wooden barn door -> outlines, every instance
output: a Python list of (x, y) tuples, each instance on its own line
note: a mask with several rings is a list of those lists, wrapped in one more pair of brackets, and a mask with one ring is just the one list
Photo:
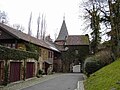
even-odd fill
[(4, 83), (3, 82), (4, 76), (4, 62), (0, 61), (0, 84)]
[(34, 62), (27, 62), (26, 67), (26, 78), (32, 78), (34, 76), (35, 66)]
[(10, 65), (10, 82), (13, 82), (21, 80), (20, 79), (20, 75), (21, 63), (19, 62), (11, 62)]

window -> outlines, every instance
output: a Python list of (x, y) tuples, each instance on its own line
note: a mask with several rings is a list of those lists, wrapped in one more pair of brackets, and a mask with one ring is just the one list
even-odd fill
[(51, 59), (53, 57), (53, 53), (51, 51)]
[(15, 48), (15, 44), (12, 44), (12, 48)]
[(6, 44), (1, 44), (4, 46), (10, 48), (14, 48), (15, 50), (16, 46), (15, 43), (4, 43)]
[(48, 51), (48, 58), (53, 58), (53, 52), (52, 51)]
[(42, 52), (41, 48), (39, 48), (39, 53), (41, 57), (41, 50)]
[(78, 50), (75, 50), (75, 54), (78, 54)]
[(51, 54), (49, 50), (48, 53), (48, 57), (49, 59), (51, 55), (49, 54)]

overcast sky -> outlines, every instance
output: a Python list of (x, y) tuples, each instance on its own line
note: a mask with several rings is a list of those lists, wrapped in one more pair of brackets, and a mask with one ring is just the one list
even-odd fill
[(22, 24), (20, 25), (24, 26), (26, 33), (28, 29), (28, 24), (31, 11), (32, 13), (32, 24), (31, 29), (32, 27), (32, 32), (34, 35), (35, 37), (37, 26), (37, 19), (40, 12), (41, 15), (43, 12), (45, 16), (46, 14), (46, 20), (47, 28), (46, 33), (47, 31), (47, 35), (50, 34), (51, 38), (54, 39), (54, 35), (55, 33), (59, 33), (59, 31), (61, 27), (63, 20), (64, 15), (65, 15), (65, 19), (68, 31), (70, 35), (79, 35), (83, 34), (83, 24), (82, 19), (80, 19), (81, 12), (79, 8), (79, 6), (82, 0), (0, 0), (0, 10), (3, 11), (7, 12), (9, 20), (9, 22), (11, 25), (14, 24)]

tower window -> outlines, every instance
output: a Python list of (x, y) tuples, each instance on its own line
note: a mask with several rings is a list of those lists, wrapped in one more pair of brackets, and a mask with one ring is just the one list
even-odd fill
[(75, 50), (75, 53), (78, 54), (78, 50)]

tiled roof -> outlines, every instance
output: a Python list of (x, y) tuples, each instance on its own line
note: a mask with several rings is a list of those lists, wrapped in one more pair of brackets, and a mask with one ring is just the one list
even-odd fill
[(85, 35), (69, 35), (66, 40), (66, 44), (64, 45), (89, 45), (89, 37)]
[(24, 40), (25, 41), (30, 42), (39, 46), (41, 46), (54, 51), (60, 51), (55, 47), (53, 46), (55, 45), (47, 44), (49, 43), (44, 41), (31, 36), (20, 31), (12, 28), (8, 26), (1, 23), (0, 24), (0, 28), (1, 28), (5, 31), (7, 32), (14, 37), (18, 39)]
[(63, 40), (67, 39), (66, 38), (67, 35), (68, 37), (68, 33), (65, 21), (64, 19), (59, 33), (57, 40), (56, 38), (56, 41)]

